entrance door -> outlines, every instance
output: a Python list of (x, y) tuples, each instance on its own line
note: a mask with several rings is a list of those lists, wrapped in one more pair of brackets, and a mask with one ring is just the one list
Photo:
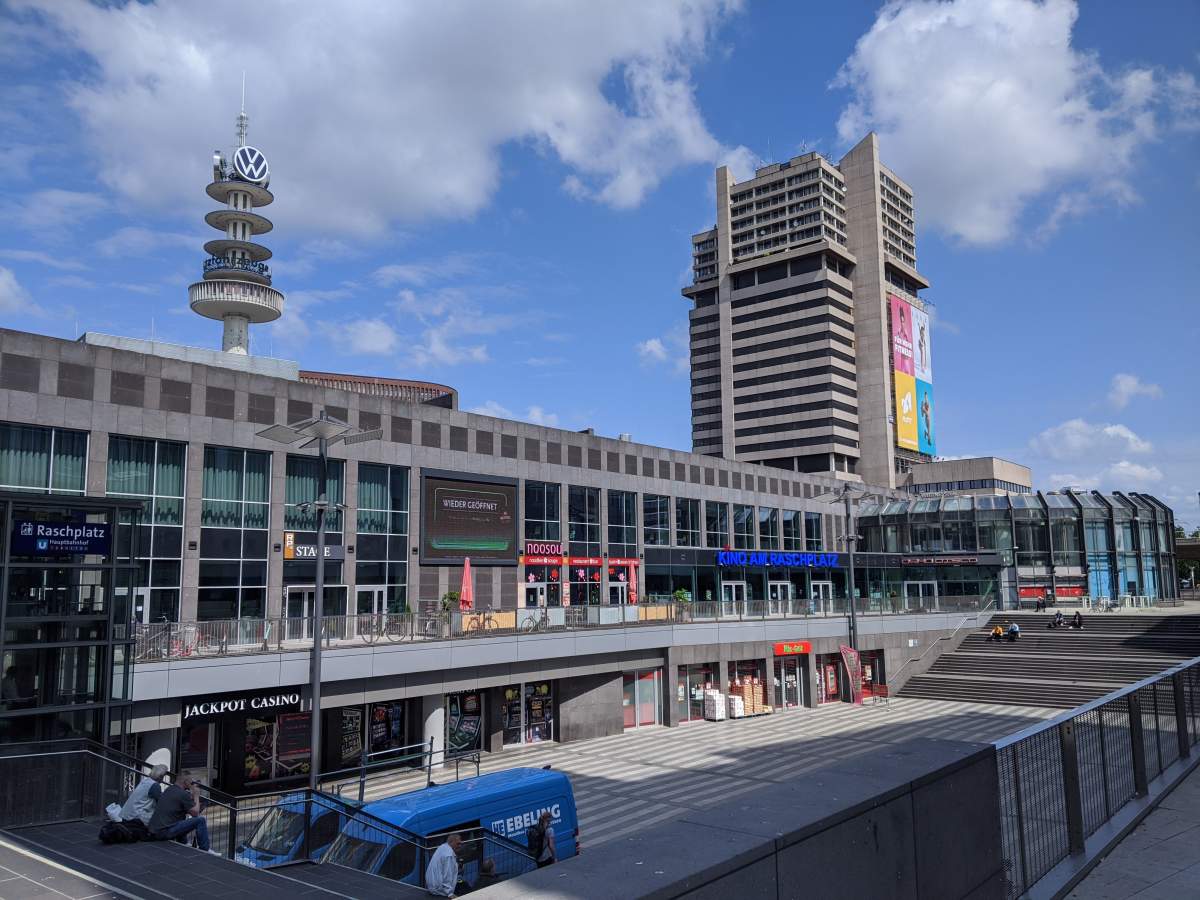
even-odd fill
[(288, 586), (287, 593), (285, 631), (284, 640), (311, 640), (312, 636), (311, 618), (313, 610), (314, 587)]
[(534, 582), (525, 584), (525, 607), (546, 607), (546, 600), (547, 588), (546, 583)]
[(793, 587), (790, 581), (770, 581), (768, 587), (769, 613), (773, 615), (783, 615), (790, 611), (793, 594)]
[(623, 582), (610, 582), (608, 588), (608, 596), (610, 605), (624, 605), (627, 603), (628, 589), (628, 584)]
[(741, 614), (745, 609), (746, 587), (745, 582), (722, 582), (722, 606), (721, 615), (726, 616), (736, 616)]
[(134, 588), (133, 607), (133, 620), (135, 623), (146, 624), (150, 624), (150, 588)]
[(832, 582), (826, 581), (813, 581), (811, 587), (811, 611), (816, 614), (827, 615), (833, 613), (833, 589)]
[(779, 708), (794, 708), (799, 706), (801, 702), (800, 687), (800, 660), (795, 656), (778, 658), (774, 662), (774, 673), (775, 705)]
[(929, 611), (937, 609), (937, 586), (935, 581), (922, 581), (918, 582), (904, 582), (905, 608), (909, 610)]
[(378, 632), (380, 627), (386, 625), (385, 615), (389, 612), (386, 603), (386, 588), (375, 586), (373, 587), (361, 587), (356, 590), (356, 609), (357, 617), (355, 621), (355, 626), (357, 633), (370, 635)]

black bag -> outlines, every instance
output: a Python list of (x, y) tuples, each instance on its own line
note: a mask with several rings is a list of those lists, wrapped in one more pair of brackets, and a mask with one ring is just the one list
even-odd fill
[(540, 825), (529, 826), (526, 831), (527, 844), (529, 852), (536, 860), (540, 857), (544, 846), (545, 838), (545, 833)]
[(150, 840), (151, 836), (145, 824), (139, 819), (118, 822), (106, 821), (99, 831), (99, 838), (102, 843), (107, 844), (132, 843), (144, 840)]

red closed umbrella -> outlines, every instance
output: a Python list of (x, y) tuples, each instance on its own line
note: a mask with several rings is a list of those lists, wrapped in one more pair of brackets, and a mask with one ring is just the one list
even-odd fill
[(464, 565), (463, 575), (459, 598), (460, 611), (468, 611), (472, 609), (474, 604), (473, 579), (472, 577), (470, 559), (466, 557)]

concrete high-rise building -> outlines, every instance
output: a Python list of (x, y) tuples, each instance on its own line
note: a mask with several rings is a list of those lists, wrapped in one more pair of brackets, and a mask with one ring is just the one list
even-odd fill
[(928, 313), (919, 292), (930, 284), (916, 269), (915, 218), (911, 188), (880, 162), (877, 137), (870, 133), (836, 165), (815, 151), (758, 169), (753, 178), (738, 184), (725, 166), (716, 171), (717, 223), (713, 229), (693, 236), (693, 282), (682, 293), (694, 304), (690, 314), (693, 451), (801, 472), (832, 472), (843, 478), (892, 487), (905, 485), (911, 464), (932, 459), (935, 449)]

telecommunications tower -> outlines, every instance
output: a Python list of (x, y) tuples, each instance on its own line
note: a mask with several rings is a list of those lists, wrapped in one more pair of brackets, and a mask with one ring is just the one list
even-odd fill
[(220, 150), (213, 152), (213, 181), (205, 188), (209, 196), (225, 204), (225, 208), (208, 212), (204, 221), (223, 233), (223, 237), (207, 242), (203, 247), (210, 257), (204, 261), (203, 280), (189, 286), (189, 303), (192, 310), (202, 316), (223, 321), (224, 326), (222, 350), (243, 356), (249, 353), (249, 325), (271, 322), (282, 316), (285, 295), (271, 286), (271, 274), (265, 262), (272, 255), (270, 250), (251, 239), (272, 230), (272, 222), (253, 210), (271, 204), (273, 196), (269, 189), (269, 167), (264, 153), (246, 143), (248, 118), (244, 110), (244, 85), (242, 110), (237, 119), (238, 146), (229, 163)]

